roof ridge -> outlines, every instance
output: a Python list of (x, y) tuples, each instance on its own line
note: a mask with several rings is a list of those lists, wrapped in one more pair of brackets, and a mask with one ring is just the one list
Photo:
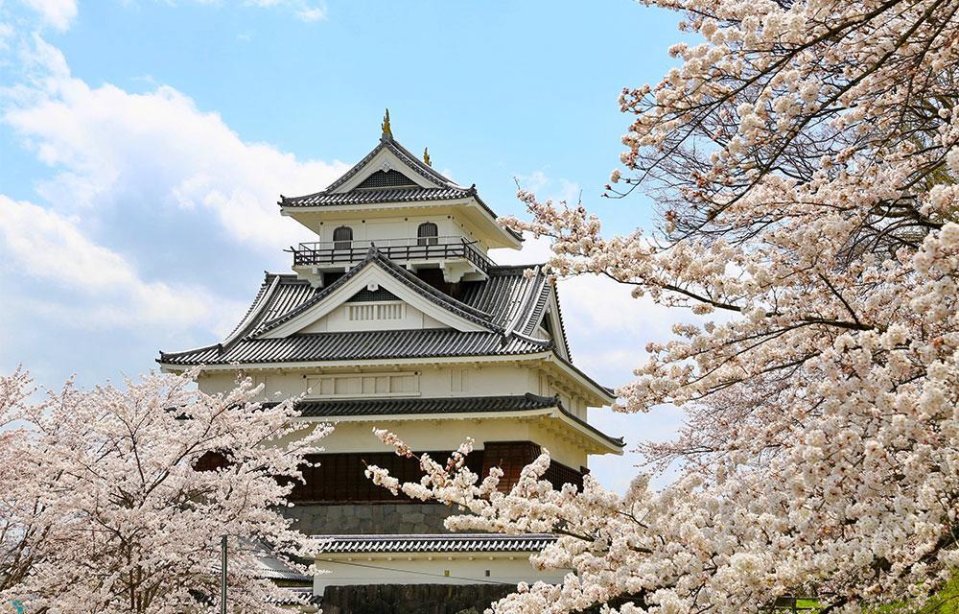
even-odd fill
[(450, 187), (456, 187), (466, 189), (443, 175), (422, 161), (391, 136), (387, 141), (387, 147), (390, 148), (401, 157), (406, 158), (404, 161), (427, 178), (435, 181), (439, 181)]
[(551, 292), (549, 280), (544, 276), (542, 277), (540, 289), (532, 303), (527, 315), (523, 322), (522, 330), (523, 334), (532, 335), (536, 327), (542, 320), (546, 312), (546, 307)]
[(228, 348), (235, 342), (247, 334), (258, 320), (265, 307), (270, 301), (275, 293), (276, 289), (280, 282), (280, 276), (273, 276), (272, 280), (266, 288), (267, 281), (270, 277), (270, 273), (266, 273), (266, 278), (257, 297), (247, 313), (234, 330), (220, 343), (221, 349)]
[[(533, 302), (533, 308), (538, 301), (541, 291), (534, 290), (538, 284), (534, 282), (527, 285), (522, 296), (515, 315), (512, 320), (507, 326), (507, 330), (512, 333), (518, 329), (525, 330), (525, 321), (528, 320), (531, 315), (530, 303)], [(537, 266), (534, 270), (534, 279), (539, 281), (541, 276), (541, 269)], [(521, 328), (519, 325), (521, 321), (524, 323)]]
[(358, 173), (361, 168), (366, 164), (382, 149), (386, 147), (385, 140), (381, 139), (379, 143), (365, 156), (342, 175), (338, 178), (326, 186), (320, 193), (333, 190), (339, 187), (353, 176)]
[(464, 190), (469, 190), (439, 173), (421, 161), (400, 143), (391, 137), (383, 137), (371, 151), (342, 175), (329, 184), (322, 190), (306, 195), (295, 197), (286, 197), (282, 195), (278, 204), (283, 205), (288, 201), (299, 200), (330, 193), (340, 187), (357, 174), (383, 149), (389, 149), (398, 157), (420, 175), (434, 183), (439, 183), (441, 188), (456, 188)]
[(395, 272), (420, 288), (432, 296), (455, 307), (473, 315), (483, 320), (483, 324), (492, 327), (491, 330), (499, 332), (500, 328), (492, 322), (492, 314), (469, 305), (439, 290), (428, 284), (415, 275), (386, 257), (373, 246), (371, 246), (371, 250), (375, 250), (379, 260), (384, 263)]

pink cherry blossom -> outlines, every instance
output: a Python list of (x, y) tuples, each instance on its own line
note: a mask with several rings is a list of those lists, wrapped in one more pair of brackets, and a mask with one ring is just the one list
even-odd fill
[(305, 455), (317, 451), (316, 441), (330, 430), (297, 424), (291, 400), (268, 408), (255, 402), (260, 390), (244, 379), (232, 392), (211, 395), (196, 391), (192, 373), (184, 377), (151, 375), (123, 387), (105, 386), (80, 391), (71, 383), (33, 403), (26, 373), (0, 378), (0, 511), (0, 600), (19, 599), (30, 613), (116, 612), (172, 613), (214, 610), (217, 606), (220, 536), (229, 536), (228, 603), (230, 612), (283, 612), (271, 599), (286, 594), (258, 573), (257, 558), (267, 551), (294, 570), (309, 571), (292, 558), (304, 553), (307, 542), (279, 512), (300, 472)]
[(554, 491), (541, 478), (545, 460), (538, 460), (509, 493), (497, 492), (494, 480), (424, 458), (424, 481), (398, 487), (469, 511), (446, 522), (450, 528), (508, 532), (549, 531), (561, 538), (533, 560), (536, 565), (572, 570), (562, 584), (524, 586), (494, 607), (497, 612), (571, 612), (607, 602), (619, 613), (757, 613), (781, 595), (817, 595), (827, 612), (858, 611), (866, 605), (903, 601), (920, 604), (959, 564), (956, 529), (959, 512), (959, 166), (959, 2), (952, 0), (643, 0), (647, 4), (684, 12), (683, 29), (697, 37), (670, 50), (681, 62), (656, 85), (624, 89), (620, 106), (631, 116), (619, 180), (607, 193), (629, 207), (632, 190), (643, 190), (657, 202), (659, 225), (618, 237), (603, 233), (600, 219), (585, 206), (551, 202), (520, 191), (531, 218), (506, 220), (513, 228), (552, 239), (551, 275), (602, 274), (668, 306), (691, 309), (700, 321), (676, 327), (674, 337), (649, 344), (650, 358), (619, 391), (618, 411), (644, 412), (668, 403), (684, 408), (688, 422), (676, 442), (643, 445), (652, 471), (680, 461), (683, 470), (674, 485), (652, 493), (641, 476), (624, 496), (606, 491), (588, 476), (581, 491)]

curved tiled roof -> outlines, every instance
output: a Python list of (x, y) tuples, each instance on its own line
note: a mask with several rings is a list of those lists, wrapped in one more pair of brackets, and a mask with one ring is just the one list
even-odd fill
[(283, 206), (298, 207), (327, 206), (403, 202), (424, 202), (450, 200), (475, 196), (475, 189), (466, 189), (457, 187), (435, 188), (412, 187), (408, 188), (398, 188), (357, 190), (345, 193), (334, 193), (326, 191), (299, 197), (288, 198), (283, 201)]
[(372, 158), (383, 149), (388, 149), (416, 172), (431, 182), (442, 186), (459, 187), (453, 182), (422, 161), (390, 136), (384, 136), (373, 150), (327, 187), (325, 191), (333, 191), (345, 183), (363, 169)]
[[(567, 409), (558, 398), (527, 393), (522, 395), (462, 397), (420, 398), (386, 398), (311, 400), (297, 402), (295, 408), (303, 417), (330, 418), (349, 416), (420, 415), (508, 412), (518, 412), (557, 408), (562, 415), (614, 446), (625, 447), (625, 440), (607, 435)], [(267, 403), (263, 406), (272, 406), (276, 403)]]
[(318, 333), (295, 334), (285, 338), (245, 338), (226, 348), (219, 344), (179, 353), (161, 353), (159, 360), (161, 364), (186, 366), (273, 363), (286, 362), (290, 363), (353, 360), (522, 355), (548, 351), (551, 344), (517, 336), (506, 337), (496, 332), (463, 332), (451, 329), (411, 329), (403, 330)]
[(313, 536), (320, 540), (316, 547), (319, 553), (398, 553), (433, 552), (538, 552), (556, 540), (556, 536), (545, 534), (515, 535), (485, 534), (418, 534), (414, 535), (347, 535)]
[(258, 334), (275, 328), (299, 315), (320, 302), (374, 262), (396, 279), (419, 294), (440, 305), (463, 318), (494, 330), (498, 328), (491, 320), (489, 313), (477, 309), (461, 302), (427, 284), (405, 269), (382, 255), (375, 247), (371, 247), (366, 259), (355, 266), (329, 286), (317, 292), (312, 296), (290, 309), (282, 312), (277, 312), (274, 317), (263, 321), (263, 325), (257, 330)]
[(304, 417), (316, 417), (432, 414), (493, 412), (508, 411), (524, 411), (556, 407), (558, 403), (557, 398), (528, 394), (522, 395), (500, 396), (423, 398), (343, 399), (304, 401), (296, 403), (296, 409)]
[[(413, 154), (390, 136), (384, 136), (373, 150), (341, 176), (321, 191), (307, 195), (295, 197), (281, 196), (278, 204), (282, 207), (306, 207), (408, 202), (425, 202), (472, 197), (493, 220), (497, 220), (497, 215), (479, 196), (474, 186), (464, 188), (436, 171)], [(432, 187), (370, 190), (365, 189), (353, 190), (344, 194), (336, 191), (358, 173), (383, 149), (388, 149), (415, 172), (432, 184)], [(523, 241), (522, 235), (507, 227), (505, 231), (516, 240)]]
[[(222, 343), (182, 352), (161, 353), (159, 360), (162, 364), (189, 366), (198, 365), (248, 364), (262, 362), (309, 362), (331, 360), (519, 355), (546, 351), (552, 348), (551, 342), (530, 337), (542, 316), (551, 287), (545, 275), (539, 269), (531, 278), (523, 274), (527, 267), (491, 267), (488, 280), (462, 283), (462, 293), (458, 299), (436, 289), (372, 249), (366, 260), (325, 288), (314, 288), (307, 281), (290, 274), (267, 274), (251, 307), (231, 335)], [(366, 267), (373, 263), (422, 296), (460, 317), (486, 328), (488, 332), (462, 332), (450, 329), (434, 329), (296, 334), (283, 338), (264, 338), (263, 334), (282, 325), (319, 303)]]

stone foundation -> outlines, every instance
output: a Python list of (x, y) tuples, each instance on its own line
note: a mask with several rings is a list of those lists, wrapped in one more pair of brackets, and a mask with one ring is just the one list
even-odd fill
[(416, 584), (406, 585), (332, 586), (326, 588), (321, 605), (324, 614), (480, 614), (493, 602), (515, 591), (515, 586), (496, 584), (470, 585), (437, 585)]

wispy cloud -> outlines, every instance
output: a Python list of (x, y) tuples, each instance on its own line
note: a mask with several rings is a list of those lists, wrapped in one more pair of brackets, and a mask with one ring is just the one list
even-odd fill
[[(200, 110), (192, 99), (175, 89), (162, 85), (144, 94), (133, 94), (109, 83), (94, 88), (60, 68), (50, 71), (38, 87), (20, 87), (4, 108), (1, 120), (12, 127), (38, 159), (55, 170), (52, 176), (40, 184), (39, 192), (46, 201), (74, 212), (85, 210), (100, 216), (120, 206), (127, 212), (138, 207), (207, 210), (233, 239), (255, 247), (277, 248), (296, 240), (303, 232), (277, 214), (276, 199), (281, 190), (288, 193), (309, 192), (327, 184), (347, 167), (343, 164), (309, 160), (303, 161), (269, 144), (244, 142), (217, 114)], [(59, 65), (55, 51), (40, 40), (36, 52), (47, 65)]]
[(518, 173), (514, 176), (520, 188), (542, 195), (542, 197), (574, 204), (579, 201), (582, 189), (578, 183), (562, 178), (554, 178), (550, 176), (543, 170), (535, 170), (527, 174)]
[(73, 325), (116, 328), (157, 325), (171, 327), (185, 327), (200, 324), (215, 328), (218, 314), (214, 310), (217, 303), (209, 292), (201, 287), (143, 280), (130, 262), (120, 254), (91, 240), (80, 231), (75, 221), (32, 203), (13, 200), (0, 194), (0, 258), (4, 263), (2, 274), (11, 288), (18, 287), (25, 277), (64, 293), (68, 300), (57, 303), (46, 302), (45, 309), (58, 314)]
[(60, 31), (64, 31), (69, 29), (78, 12), (77, 0), (21, 0), (22, 3), (37, 13), (45, 25), (50, 26)]
[(35, 202), (16, 201), (0, 193), (0, 256), (7, 301), (30, 302), (34, 314), (58, 318), (57, 326), (98, 326), (104, 323), (119, 329), (149, 324), (162, 329), (221, 330), (241, 305), (222, 293), (219, 277), (185, 269), (180, 262), (202, 262), (215, 268), (220, 253), (240, 260), (244, 252), (273, 254), (309, 232), (279, 215), (275, 200), (280, 191), (307, 192), (321, 188), (346, 168), (345, 164), (300, 159), (269, 144), (246, 142), (217, 115), (200, 109), (190, 97), (163, 84), (145, 93), (132, 93), (109, 83), (93, 87), (72, 75), (63, 54), (36, 35), (24, 57), (25, 74), (20, 85), (0, 91), (0, 120), (13, 129), (27, 149), (52, 172), (38, 183)]
[[(68, 31), (79, 14), (78, 0), (18, 0), (22, 4), (30, 9), (40, 18), (42, 25), (47, 26), (59, 31)], [(245, 0), (242, 4), (247, 6), (287, 10), (298, 20), (309, 23), (326, 20), (328, 13), (325, 2), (321, 2), (306, 0)], [(225, 4), (229, 6), (230, 2), (224, 3), (220, 0), (179, 0), (179, 4), (192, 2), (199, 4), (216, 5)], [(154, 0), (174, 7), (178, 2), (174, 0)]]

